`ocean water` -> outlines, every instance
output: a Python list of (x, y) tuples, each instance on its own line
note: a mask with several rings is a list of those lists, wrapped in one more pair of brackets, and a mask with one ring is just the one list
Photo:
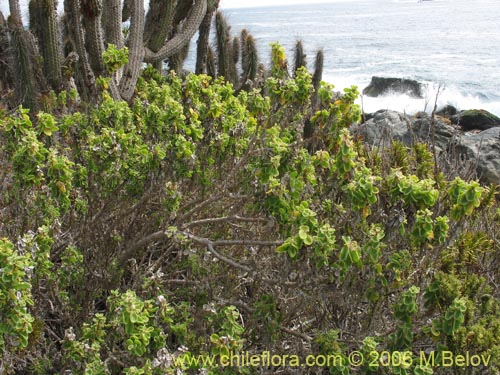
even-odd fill
[(355, 84), (361, 90), (369, 84), (372, 76), (413, 78), (427, 85), (424, 99), (412, 99), (404, 95), (390, 95), (376, 99), (364, 97), (359, 101), (367, 113), (380, 109), (392, 109), (411, 113), (424, 110), (432, 111), (438, 88), (443, 90), (437, 98), (439, 106), (451, 104), (461, 109), (483, 108), (500, 116), (500, 0), (339, 0), (333, 3), (254, 8), (223, 9), (235, 35), (245, 28), (256, 38), (260, 60), (267, 64), (270, 59), (270, 43), (278, 41), (286, 48), (289, 61), (293, 62), (295, 40), (302, 39), (311, 69), (317, 49), (323, 49), (325, 56), (323, 79), (335, 85), (338, 90)]

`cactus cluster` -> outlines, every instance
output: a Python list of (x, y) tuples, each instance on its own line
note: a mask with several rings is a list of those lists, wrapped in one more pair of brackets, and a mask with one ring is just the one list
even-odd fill
[[(179, 0), (151, 0), (148, 13), (146, 16), (144, 0), (64, 0), (64, 16), (59, 18), (56, 12), (56, 0), (31, 0), (29, 4), (29, 31), (25, 29), (22, 20), (19, 0), (9, 0), (10, 14), (8, 26), (0, 19), (0, 51), (11, 51), (10, 59), (21, 62), (15, 68), (16, 82), (10, 82), (7, 73), (0, 76), (2, 89), (16, 89), (18, 96), (17, 104), (22, 103), (35, 110), (40, 91), (51, 89), (57, 92), (66, 88), (67, 74), (63, 74), (64, 61), (70, 53), (77, 56), (71, 77), (76, 83), (80, 96), (85, 100), (91, 102), (96, 101), (98, 89), (96, 82), (98, 77), (110, 78), (109, 87), (112, 96), (116, 99), (131, 100), (139, 73), (144, 63), (150, 63), (160, 70), (167, 59), (170, 66), (180, 71), (190, 41), (204, 20), (210, 16), (218, 6), (218, 1), (208, 0), (183, 1)], [(111, 43), (119, 49), (127, 44), (129, 56), (127, 65), (117, 72), (107, 72), (103, 60), (103, 54)], [(124, 21), (129, 21), (128, 32), (124, 32)], [(37, 65), (43, 66), (43, 73), (39, 72)], [(45, 87), (40, 83), (47, 82), (50, 86)], [(36, 56), (42, 57), (38, 62)]]
[[(144, 0), (64, 0), (64, 16), (57, 17), (56, 0), (29, 0), (29, 31), (25, 30), (21, 18), (19, 0), (9, 0), (10, 14), (8, 25), (0, 18), (0, 51), (11, 51), (11, 59), (21, 62), (14, 69), (15, 82), (4, 72), (0, 77), (2, 90), (16, 88), (18, 101), (32, 109), (36, 109), (38, 95), (49, 90), (57, 92), (64, 90), (76, 83), (80, 97), (87, 102), (94, 102), (99, 97), (97, 83), (103, 77), (108, 80), (106, 86), (114, 98), (128, 100), (132, 98), (139, 73), (144, 63), (150, 63), (161, 72), (166, 63), (169, 69), (181, 74), (189, 49), (189, 42), (198, 30), (198, 35), (196, 63), (196, 73), (203, 73), (214, 77), (223, 77), (238, 90), (248, 90), (257, 87), (266, 73), (263, 65), (259, 63), (255, 40), (247, 30), (242, 30), (239, 36), (232, 35), (230, 26), (223, 14), (218, 11), (219, 0), (150, 0), (147, 15), (144, 9)], [(128, 62), (117, 70), (107, 71), (102, 57), (110, 43), (118, 49), (126, 45), (129, 51)], [(306, 57), (301, 41), (296, 44), (295, 62), (293, 74), (289, 74), (286, 60), (273, 62), (271, 70), (278, 67), (284, 78), (292, 76), (301, 67), (306, 66)], [(321, 79), (322, 53), (318, 52), (313, 82), (317, 92)], [(66, 62), (71, 54), (73, 64), (69, 66)], [(213, 31), (215, 44), (211, 45), (211, 33)], [(214, 17), (215, 29), (211, 30)]]
[(213, 77), (224, 77), (225, 80), (232, 83), (237, 90), (247, 90), (251, 88), (257, 77), (259, 63), (257, 50), (254, 38), (245, 28), (238, 37), (231, 34), (231, 28), (225, 16), (220, 11), (215, 13), (215, 51), (209, 43), (209, 39), (211, 19), (207, 17), (200, 27), (200, 35), (198, 40), (196, 73), (205, 73)]

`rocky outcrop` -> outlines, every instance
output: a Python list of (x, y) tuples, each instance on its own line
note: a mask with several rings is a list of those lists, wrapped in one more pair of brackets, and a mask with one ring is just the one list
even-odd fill
[(459, 125), (464, 131), (481, 130), (486, 130), (491, 128), (500, 126), (500, 118), (487, 111), (483, 110), (468, 110), (464, 111), (461, 111), (449, 117), (450, 121), (454, 124)]
[(483, 183), (491, 183), (500, 184), (500, 125), (478, 132), (464, 132), (460, 127), (452, 125), (444, 116), (436, 116), (433, 122), (427, 113), (418, 113), (412, 116), (389, 110), (380, 110), (367, 117), (370, 119), (361, 124), (352, 126), (351, 131), (355, 136), (361, 138), (370, 145), (382, 148), (390, 145), (393, 140), (397, 140), (409, 145), (419, 142), (424, 142), (435, 145), (437, 153), (452, 152), (455, 157), (472, 162), (475, 166), (477, 175)]
[(363, 90), (363, 94), (370, 97), (376, 97), (392, 93), (409, 95), (410, 97), (417, 98), (423, 98), (422, 88), (422, 84), (415, 80), (400, 78), (395, 78), (379, 77), (373, 76), (370, 84)]
[[(382, 147), (389, 146), (393, 139), (400, 141), (408, 145), (412, 145), (416, 142), (424, 142), (433, 143), (433, 137), (431, 119), (426, 113), (419, 113), (414, 116), (406, 115), (395, 111), (387, 110), (381, 110), (374, 113), (369, 120), (360, 125), (355, 125), (351, 129), (356, 136), (360, 136), (363, 140), (372, 145)], [(446, 150), (452, 139), (460, 136), (460, 132), (452, 126), (436, 118), (434, 122), (435, 130), (434, 139), (437, 150)]]
[(500, 127), (494, 127), (475, 134), (465, 135), (456, 141), (455, 148), (459, 155), (463, 155), (466, 159), (475, 161), (476, 167), (476, 173), (482, 182), (500, 184)]

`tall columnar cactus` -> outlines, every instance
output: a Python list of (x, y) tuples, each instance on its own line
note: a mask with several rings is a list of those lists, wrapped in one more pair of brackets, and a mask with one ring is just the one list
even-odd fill
[(295, 55), (294, 72), (294, 76), (298, 69), (302, 67), (306, 67), (307, 64), (306, 59), (306, 55), (304, 52), (302, 41), (298, 40), (296, 43), (295, 48)]
[(123, 0), (122, 13), (122, 22), (125, 22), (129, 20), (131, 16), (131, 8), (130, 6), (131, 0)]
[(90, 101), (96, 96), (95, 77), (94, 71), (92, 69), (86, 49), (85, 44), (85, 37), (80, 8), (80, 0), (65, 0), (64, 2), (65, 20), (66, 24), (65, 28), (69, 33), (68, 37), (71, 41), (75, 51), (78, 55), (78, 62), (76, 72), (76, 80), (80, 89), (80, 95), (85, 100)]
[(318, 90), (319, 90), (323, 74), (324, 56), (324, 54), (322, 50), (318, 50), (316, 55), (315, 64), (315, 68), (314, 73), (312, 78), (312, 82), (314, 90), (314, 93), (312, 99), (312, 105), (314, 109), (317, 106), (318, 102)]
[(230, 28), (228, 24), (226, 19), (221, 12), (216, 12), (216, 35), (217, 53), (218, 75), (223, 76), (228, 80), (230, 79), (230, 66), (232, 62), (231, 49), (231, 45)]
[(111, 44), (115, 45), (120, 50), (124, 45), (124, 39), (122, 29), (122, 23), (121, 19), (122, 15), (122, 5), (121, 0), (106, 0), (104, 3), (103, 14), (101, 20), (103, 25), (105, 38), (105, 44)]
[(184, 62), (186, 59), (188, 55), (189, 51), (189, 44), (187, 44), (182, 50), (168, 59), (169, 68), (170, 70), (174, 70), (177, 74), (182, 75)]
[(10, 39), (11, 65), (13, 66), (14, 82), (18, 98), (25, 107), (30, 108), (33, 112), (37, 110), (38, 99), (41, 89), (45, 89), (45, 87), (38, 63), (36, 47), (36, 41), (31, 32), (25, 30), (22, 24), (21, 13), (18, 0), (9, 0), (9, 4), (11, 16), (9, 17), (7, 26), (9, 31)]
[(103, 75), (105, 71), (105, 67), (103, 62), (102, 55), (105, 49), (104, 44), (104, 33), (101, 22), (101, 18), (103, 10), (103, 0), (80, 0), (81, 12), (83, 16), (83, 24), (85, 32), (85, 43), (90, 63), (95, 75), (98, 76)]
[[(2, 12), (0, 10), (0, 56), (7, 56), (9, 48), (9, 40), (8, 33), (7, 24)], [(9, 73), (10, 68), (8, 62), (6, 58), (0, 58), (0, 90), (2, 91), (6, 89), (12, 85), (11, 76)]]
[(244, 29), (241, 34), (242, 46), (241, 50), (242, 54), (242, 87), (246, 89), (250, 88), (250, 82), (254, 82), (257, 76), (259, 63), (258, 58), (257, 50), (254, 38)]
[(209, 0), (207, 7), (207, 12), (204, 18), (199, 27), (198, 33), (199, 35), (197, 43), (197, 55), (196, 62), (195, 73), (198, 74), (208, 73), (208, 65), (209, 38), (212, 22), (213, 16), (219, 4), (219, 0)]
[(61, 88), (62, 75), (61, 72), (61, 62), (60, 33), (57, 18), (57, 12), (55, 0), (31, 0), (29, 4), (30, 16), (30, 28), (38, 40), (42, 54), (43, 60), (44, 72), (48, 82), (53, 89), (57, 91)]
[(232, 48), (232, 61), (235, 66), (238, 64), (240, 57), (240, 51), (241, 49), (240, 44), (240, 40), (236, 35), (233, 39)]
[[(318, 50), (316, 55), (315, 64), (315, 68), (312, 79), (312, 82), (314, 90), (311, 100), (311, 109), (313, 113), (318, 110), (320, 102), (318, 91), (320, 87), (323, 73), (324, 54), (322, 50)], [(304, 139), (308, 139), (313, 137), (315, 132), (314, 124), (309, 120), (305, 122), (303, 134)], [(314, 145), (310, 144), (308, 148), (310, 152), (314, 151)]]
[(206, 67), (207, 71), (206, 73), (210, 76), (214, 78), (217, 76), (217, 72), (216, 59), (215, 54), (213, 50), (210, 46), (208, 46), (207, 51), (207, 60)]
[(131, 0), (131, 23), (129, 41), (129, 59), (127, 65), (125, 66), (123, 78), (121, 80), (119, 86), (119, 91), (122, 98), (128, 101), (132, 98), (143, 60), (144, 54), (143, 37), (145, 21), (144, 8), (144, 0)]
[(17, 26), (21, 24), (22, 24), (22, 20), (21, 11), (19, 0), (9, 0), (9, 6), (11, 22), (16, 24), (15, 25)]
[(34, 113), (38, 107), (38, 97), (40, 93), (39, 86), (37, 83), (36, 70), (36, 62), (34, 58), (35, 48), (35, 41), (31, 33), (19, 27), (13, 27), (11, 34), (11, 42), (13, 55), (13, 59), (15, 62), (15, 78), (18, 95), (24, 107), (30, 108)]

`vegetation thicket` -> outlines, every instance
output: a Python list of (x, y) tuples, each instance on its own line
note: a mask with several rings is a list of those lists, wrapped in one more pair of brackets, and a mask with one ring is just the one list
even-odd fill
[[(10, 24), (1, 30), (1, 47), (20, 58), (16, 75), (1, 76), (3, 88), (15, 87), (27, 108), (0, 109), (0, 374), (250, 374), (290, 372), (344, 374), (496, 374), (500, 369), (500, 252), (498, 238), (500, 216), (495, 189), (461, 177), (457, 170), (442, 169), (425, 143), (408, 147), (396, 142), (386, 149), (370, 148), (350, 135), (349, 126), (361, 119), (355, 86), (335, 94), (332, 85), (321, 81), (322, 51), (317, 52), (315, 74), (307, 72), (302, 46), (297, 44), (294, 71), (290, 72), (283, 47), (274, 43), (269, 70), (258, 66), (254, 41), (245, 30), (234, 40), (220, 14), (216, 15), (217, 52), (206, 43), (197, 75), (182, 72), (182, 47), (165, 56), (171, 45), (191, 37), (189, 21), (196, 17), (196, 27), (208, 28), (217, 4), (152, 1), (151, 8), (159, 10), (143, 18), (139, 0), (126, 1), (122, 12), (131, 14), (128, 45), (111, 43), (99, 53), (104, 41), (90, 37), (104, 35), (100, 15), (122, 15), (121, 1), (108, 1), (103, 8), (99, 0), (65, 1), (73, 31), (84, 30), (73, 51), (78, 55), (74, 75), (85, 86), (84, 72), (93, 72), (95, 86), (58, 87), (59, 74), (46, 62), (61, 54), (44, 53), (37, 61), (30, 49), (46, 47), (54, 22), (40, 5), (53, 7), (53, 1), (32, 1), (31, 12), (39, 12), (40, 24), (28, 31), (19, 26), (15, 0), (11, 0)], [(197, 359), (203, 354), (218, 359), (230, 353), (261, 354), (264, 350), (276, 355), (334, 355), (344, 359), (333, 366), (287, 368), (222, 366)], [(440, 367), (419, 358), (434, 352), (436, 365), (449, 350), (457, 355), (476, 354), (486, 359), (478, 365)], [(28, 93), (40, 90), (41, 78), (56, 86), (41, 99)], [(347, 356), (357, 350), (366, 358), (360, 367), (349, 366)], [(176, 55), (169, 74), (161, 74), (157, 62)], [(144, 25), (169, 25), (168, 33), (149, 26), (143, 34)], [(134, 71), (144, 61), (154, 64)], [(20, 85), (19, 77), (35, 80)], [(240, 59), (241, 74), (234, 68)]]

